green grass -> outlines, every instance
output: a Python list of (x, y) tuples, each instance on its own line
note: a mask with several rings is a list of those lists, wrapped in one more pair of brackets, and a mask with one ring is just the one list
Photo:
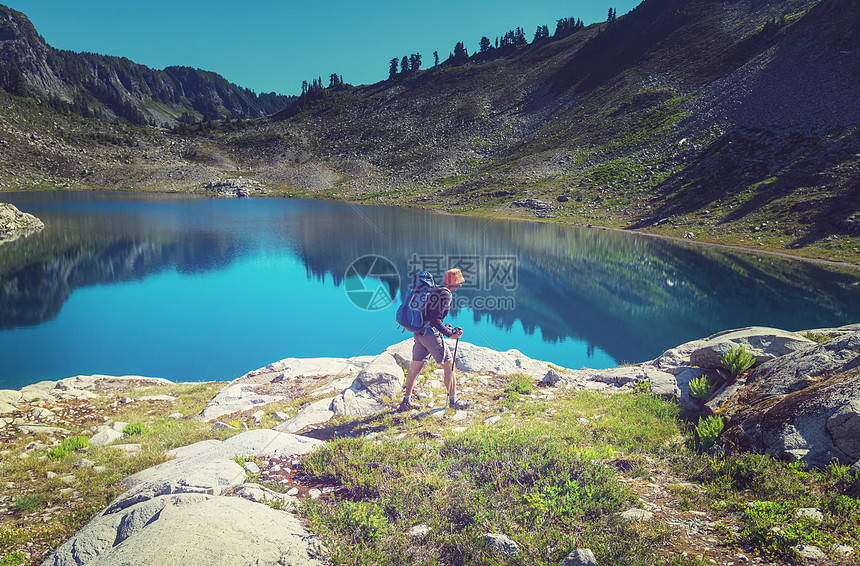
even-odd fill
[[(499, 559), (488, 554), (481, 539), (488, 532), (504, 533), (516, 540), (521, 553), (515, 564), (556, 564), (577, 545), (589, 544), (603, 564), (658, 564), (657, 558), (648, 558), (648, 545), (665, 537), (666, 530), (641, 531), (619, 520), (618, 513), (634, 504), (635, 498), (619, 481), (613, 470), (595, 461), (629, 449), (658, 453), (674, 443), (678, 432), (676, 407), (642, 392), (609, 396), (581, 393), (553, 405), (555, 415), (548, 419), (530, 419), (493, 427), (473, 426), (462, 434), (446, 436), (441, 445), (387, 436), (371, 441), (361, 438), (337, 440), (319, 448), (305, 459), (305, 472), (319, 480), (344, 485), (348, 494), (337, 499), (304, 500), (300, 510), (330, 550), (334, 564), (499, 564)], [(532, 390), (530, 381), (511, 375), (507, 389), (518, 395)], [(410, 528), (421, 524), (431, 527), (430, 534), (418, 544), (406, 535)], [(582, 427), (575, 419), (584, 413), (594, 419), (594, 429)]]
[[(679, 456), (675, 463), (677, 470), (702, 483), (708, 489), (701, 502), (714, 512), (725, 514), (733, 513), (740, 518), (739, 528), (728, 537), (728, 543), (754, 550), (773, 560), (795, 561), (798, 557), (792, 547), (801, 544), (815, 545), (829, 553), (833, 544), (842, 544), (856, 546), (860, 540), (860, 474), (850, 472), (847, 466), (833, 464), (822, 470), (808, 469), (801, 463), (788, 463), (775, 460), (769, 456), (750, 453), (733, 454), (723, 457), (695, 456), (688, 453)], [(805, 518), (796, 518), (793, 511), (799, 508), (818, 508), (825, 518), (821, 523)]]

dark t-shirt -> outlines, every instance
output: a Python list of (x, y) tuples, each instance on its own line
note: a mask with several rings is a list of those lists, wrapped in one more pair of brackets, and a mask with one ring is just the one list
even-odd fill
[(450, 337), (453, 333), (450, 329), (445, 326), (443, 322), (445, 317), (449, 314), (452, 297), (452, 292), (446, 287), (440, 286), (433, 289), (427, 299), (424, 309), (424, 319), (430, 328), (436, 329), (446, 337)]

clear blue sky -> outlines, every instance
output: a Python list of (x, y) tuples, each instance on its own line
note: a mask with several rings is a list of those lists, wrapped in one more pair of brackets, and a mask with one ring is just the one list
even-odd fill
[(559, 17), (579, 17), (587, 24), (605, 20), (610, 5), (620, 17), (638, 4), (640, 0), (438, 0), (432, 3), (386, 0), (355, 1), (341, 0), (236, 0), (145, 0), (6, 0), (6, 5), (27, 15), (47, 42), (55, 48), (122, 56), (157, 69), (178, 64), (216, 72), (235, 83), (259, 92), (299, 93), (302, 81), (321, 76), (327, 85), (330, 73), (338, 73), (350, 84), (370, 84), (387, 78), (389, 59), (420, 52), (424, 69), (432, 65), (434, 49), (443, 61), (458, 40), (464, 42), (470, 54), (476, 50), (482, 35), (493, 39), (518, 26), (523, 27), (530, 42), (538, 25), (548, 25), (551, 34)]

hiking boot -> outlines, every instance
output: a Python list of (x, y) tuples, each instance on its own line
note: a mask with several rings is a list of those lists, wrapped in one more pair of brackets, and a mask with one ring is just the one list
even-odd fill
[(449, 400), (448, 408), (456, 410), (466, 410), (470, 408), (471, 404), (465, 401), (457, 399), (459, 400), (453, 401)]
[(407, 412), (413, 410), (419, 410), (422, 408), (413, 402), (405, 399), (403, 400), (397, 409), (397, 412)]

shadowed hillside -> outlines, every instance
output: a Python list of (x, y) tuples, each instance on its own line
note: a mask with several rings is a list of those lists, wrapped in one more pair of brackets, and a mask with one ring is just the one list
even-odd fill
[(14, 77), (12, 89), (7, 79), (2, 86), (18, 95), (28, 95), (60, 111), (72, 111), (85, 117), (121, 118), (137, 124), (173, 125), (179, 121), (197, 122), (203, 116), (214, 118), (259, 118), (280, 110), (289, 104), (293, 97), (268, 93), (258, 94), (229, 82), (218, 74), (188, 67), (169, 67), (161, 71), (154, 70), (124, 58), (56, 49), (47, 44), (24, 14), (0, 5), (0, 58), (7, 75), (11, 73)]

